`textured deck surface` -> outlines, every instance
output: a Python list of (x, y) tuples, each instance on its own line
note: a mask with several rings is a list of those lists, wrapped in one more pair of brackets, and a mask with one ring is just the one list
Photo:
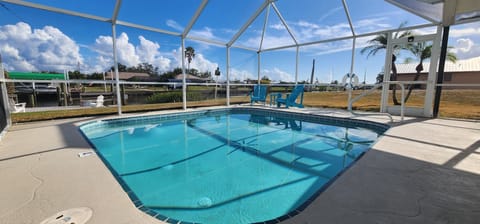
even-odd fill
[[(394, 123), (392, 128), (353, 166), (348, 170), (302, 212), (281, 223), (477, 223), (480, 218), (480, 122), (439, 119), (415, 119), (411, 118), (401, 123)], [(137, 209), (103, 163), (96, 155), (80, 158), (77, 153), (93, 151), (77, 129), (79, 123), (93, 118), (70, 119), (22, 124), (12, 126), (0, 142), (0, 216), (1, 223), (38, 223), (56, 213), (69, 208), (84, 207), (92, 208), (94, 214), (88, 223), (162, 223)], [(301, 112), (346, 117), (351, 115), (342, 111), (306, 108)], [(362, 117), (361, 119), (389, 122), (385, 117)]]

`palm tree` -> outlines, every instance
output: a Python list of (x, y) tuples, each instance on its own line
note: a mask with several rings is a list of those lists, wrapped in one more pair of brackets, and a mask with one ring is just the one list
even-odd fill
[[(421, 72), (424, 70), (423, 65), (423, 61), (431, 57), (431, 53), (432, 45), (425, 42), (418, 42), (410, 45), (408, 50), (415, 56), (419, 59), (419, 63), (416, 67), (416, 73), (414, 77), (413, 81), (418, 81)], [(452, 52), (447, 52), (447, 60), (452, 62), (455, 63), (457, 59), (456, 55)], [(410, 96), (414, 85), (408, 85), (408, 92), (404, 100), (405, 104), (406, 103)], [(410, 61), (412, 59), (407, 57), (406, 61)], [(454, 47), (448, 46), (449, 50), (450, 49)]]
[(187, 58), (188, 64), (188, 71), (186, 72), (189, 72), (190, 68), (190, 64), (193, 58), (195, 58), (195, 51), (193, 47), (189, 46), (185, 49), (185, 57)]
[[(372, 39), (367, 42), (369, 45), (363, 48), (360, 52), (363, 54), (368, 51), (367, 58), (372, 55), (373, 56), (380, 51), (387, 48), (388, 36), (387, 32), (376, 36)], [(397, 69), (395, 64), (396, 58), (396, 54), (398, 54), (400, 50), (405, 50), (409, 48), (408, 45), (396, 45), (392, 47), (394, 51), (392, 57), (392, 74), (389, 81), (397, 81)], [(393, 39), (397, 39), (412, 36), (412, 32), (410, 30), (406, 30), (406, 31), (394, 33)], [(395, 105), (400, 105), (400, 104), (396, 96), (396, 85), (392, 85), (392, 95), (393, 101)], [(407, 22), (403, 22), (399, 25), (399, 29), (405, 26)]]

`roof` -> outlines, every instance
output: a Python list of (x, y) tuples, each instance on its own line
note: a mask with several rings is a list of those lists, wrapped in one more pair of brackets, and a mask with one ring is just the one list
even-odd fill
[[(126, 72), (119, 72), (119, 79), (121, 80), (125, 80), (130, 79), (134, 77), (149, 77), (149, 74), (145, 73)], [(105, 79), (112, 79), (112, 75), (114, 80), (115, 76), (114, 72), (110, 72), (106, 75)]]
[[(445, 72), (480, 72), (480, 57), (474, 57), (476, 58), (472, 58), (464, 60), (457, 60), (456, 63), (450, 62), (451, 61), (446, 61), (445, 66)], [(411, 63), (407, 64), (396, 64), (398, 74), (407, 74), (416, 73), (415, 69), (418, 64), (414, 63)], [(429, 72), (428, 71), (428, 67), (429, 69), (430, 63), (428, 62), (424, 62), (423, 65), (424, 69), (423, 73)]]
[(65, 80), (65, 75), (60, 73), (56, 73), (52, 74), (48, 73), (43, 73), (23, 72), (8, 72), (9, 78), (12, 79), (34, 80)]

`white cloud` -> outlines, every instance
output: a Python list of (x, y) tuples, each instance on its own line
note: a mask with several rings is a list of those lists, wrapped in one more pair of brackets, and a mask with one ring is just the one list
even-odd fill
[(199, 30), (192, 30), (190, 31), (188, 36), (197, 37), (209, 40), (218, 40), (219, 38), (215, 36), (212, 29), (208, 27), (205, 27)]
[(471, 39), (465, 38), (461, 38), (456, 41), (456, 46), (454, 50), (458, 51), (456, 52), (461, 52), (463, 53), (468, 52), (473, 48), (474, 44), (474, 43)]
[(320, 28), (320, 26), (316, 24), (311, 23), (306, 21), (300, 20), (301, 21), (297, 22), (297, 24), (299, 27), (303, 27), (311, 29), (316, 29)]
[[(268, 33), (265, 33), (264, 39), (263, 42), (262, 49), (267, 49), (277, 47), (292, 45), (294, 44), (294, 42), (290, 35), (286, 34), (287, 35), (276, 35)], [(249, 47), (256, 49), (259, 47), (260, 43), (261, 36), (255, 36), (257, 37), (252, 37), (241, 43), (239, 43), (239, 45)]]
[(271, 29), (278, 30), (282, 30), (282, 31), (286, 29), (284, 25), (281, 23), (277, 23), (269, 26)]
[(211, 61), (205, 58), (203, 54), (197, 54), (191, 64), (191, 68), (195, 68), (200, 71), (203, 72), (209, 71), (213, 73), (218, 66), (218, 64)]
[(159, 44), (146, 39), (142, 36), (140, 36), (139, 35), (140, 45), (136, 46), (135, 48), (138, 55), (141, 61), (154, 61), (157, 54), (158, 54), (158, 50), (160, 47), (160, 45)]
[[(301, 43), (306, 43), (320, 40), (335, 39), (333, 38), (353, 36), (349, 25), (346, 21), (330, 25), (318, 24), (303, 20), (293, 22), (291, 21), (288, 22), (290, 28), (297, 39)], [(294, 44), (292, 38), (280, 22), (269, 26), (272, 29), (266, 32), (265, 35), (263, 49), (266, 49), (274, 47), (287, 46)], [(385, 16), (380, 18), (363, 19), (355, 22), (354, 26), (357, 33), (360, 29), (362, 33), (386, 29), (393, 27), (387, 23), (388, 20)], [(244, 46), (257, 48), (260, 42), (261, 35), (257, 32), (248, 32), (252, 36), (237, 44)], [(345, 50), (350, 50), (342, 46), (338, 47), (334, 46), (328, 51), (333, 52), (343, 51)], [(271, 32), (273, 31), (279, 31), (277, 32)], [(291, 50), (295, 50), (293, 47)]]
[(127, 34), (125, 33), (121, 33), (121, 34), (117, 39), (116, 43), (117, 49), (117, 55), (119, 62), (120, 62), (128, 66), (135, 66), (141, 62), (139, 57), (136, 53), (134, 45), (129, 42), (129, 38)]
[(470, 26), (469, 27), (461, 28), (457, 28), (455, 27), (450, 30), (449, 35), (451, 37), (459, 37), (472, 36), (476, 35), (476, 36), (480, 35), (480, 27), (476, 27)]
[(454, 47), (449, 50), (457, 55), (457, 58), (461, 59), (465, 59), (480, 56), (480, 45), (479, 41), (480, 33), (480, 23), (468, 23), (470, 24), (465, 24), (451, 27), (449, 34), (450, 39), (449, 41), (449, 45)]
[[(230, 80), (234, 81), (235, 80), (244, 81), (242, 80), (253, 79), (257, 79), (257, 76), (245, 70), (241, 70), (233, 68), (232, 67), (230, 74)], [(224, 78), (223, 76), (222, 80), (226, 80), (225, 76)], [(221, 75), (224, 76), (224, 74)]]
[(80, 54), (80, 48), (75, 41), (64, 34), (57, 28), (50, 26), (46, 26), (40, 29), (32, 29), (30, 25), (26, 23), (20, 22), (16, 24), (0, 26), (0, 49), (2, 53), (4, 61), (8, 70), (28, 71), (55, 71), (59, 72), (83, 62), (83, 58)]
[(262, 49), (266, 49), (271, 48), (285, 46), (294, 45), (295, 43), (290, 35), (284, 35), (278, 36), (269, 34), (265, 34)]
[[(128, 35), (125, 33), (121, 33), (119, 37), (117, 37), (116, 41), (117, 49), (117, 57), (118, 62), (127, 66), (133, 66), (137, 65), (140, 61), (138, 55), (135, 54), (135, 47), (129, 41)], [(113, 65), (113, 52), (112, 45), (113, 41), (111, 36), (100, 36), (95, 40), (94, 47), (99, 54), (98, 58), (109, 64), (108, 68)]]
[[(162, 72), (171, 69), (171, 60), (161, 55), (160, 50), (160, 45), (157, 43), (149, 40), (142, 36), (139, 36), (140, 43), (136, 46), (129, 41), (129, 36), (125, 33), (121, 33), (117, 40), (117, 52), (118, 62), (127, 66), (135, 66), (141, 63), (149, 63), (156, 67), (158, 67), (160, 72)], [(99, 36), (95, 41), (93, 49), (94, 48), (99, 55), (97, 57), (97, 63), (91, 66), (91, 70), (96, 71), (103, 71), (113, 65), (112, 40), (111, 36)]]
[[(322, 40), (326, 40), (341, 37), (346, 37), (353, 36), (350, 27), (346, 19), (344, 21), (328, 25), (320, 23), (314, 23), (310, 21), (301, 20), (295, 21), (286, 21), (299, 43), (307, 43)], [(271, 29), (266, 32), (264, 42), (264, 49), (275, 47), (288, 46), (294, 44), (292, 38), (280, 22), (269, 26)], [(389, 23), (389, 19), (387, 15), (380, 16), (373, 18), (367, 18), (354, 21), (354, 28), (357, 33), (365, 33), (394, 28), (397, 26)], [(240, 39), (237, 44), (243, 46), (257, 48), (259, 45), (261, 36), (261, 32), (255, 32), (251, 30), (245, 33), (244, 35), (250, 35), (246, 38)], [(337, 52), (351, 49), (345, 48), (342, 43), (340, 47), (332, 46), (332, 48), (327, 51), (331, 52)], [(330, 13), (334, 13), (343, 7), (333, 9)], [(295, 50), (294, 48), (289, 50)]]
[(160, 55), (160, 45), (157, 43), (146, 39), (142, 36), (139, 36), (140, 41), (140, 45), (136, 46), (136, 51), (139, 57), (141, 62), (147, 62), (159, 68), (160, 71), (165, 71), (169, 69), (171, 60)]
[(469, 38), (461, 38), (456, 40), (455, 44), (453, 44), (453, 48), (450, 51), (456, 54), (458, 59), (464, 59), (474, 57), (478, 57), (480, 54), (480, 45), (476, 44), (474, 41)]
[[(352, 49), (352, 43), (353, 43), (351, 39), (346, 39), (348, 40), (344, 40), (332, 42), (313, 45), (302, 46), (301, 48), (301, 52), (308, 52), (310, 55), (315, 56), (325, 55), (346, 51), (351, 51)], [(366, 46), (367, 45), (366, 41), (368, 40), (360, 38), (356, 40), (356, 49), (362, 48)]]
[[(213, 62), (207, 59), (203, 54), (197, 53), (196, 52), (195, 57), (190, 64), (190, 68), (192, 68), (196, 69), (200, 72), (205, 72), (209, 71), (213, 73), (218, 66), (218, 63)], [(173, 52), (175, 62), (171, 65), (174, 65), (171, 67), (181, 67), (182, 65), (182, 54), (181, 47)], [(188, 67), (188, 63), (185, 59), (186, 67), (187, 69)], [(222, 77), (226, 75), (222, 73), (220, 78), (224, 78)]]
[(184, 29), (181, 25), (176, 22), (176, 21), (170, 19), (166, 21), (166, 25), (178, 31), (183, 31)]
[(371, 30), (369, 31), (375, 31), (379, 29), (380, 28), (387, 29), (385, 28), (390, 28), (393, 26), (387, 23), (386, 24), (387, 18), (385, 17), (381, 17), (379, 18), (367, 19), (359, 20), (359, 21), (354, 23), (354, 26), (357, 30), (357, 28), (361, 28), (365, 29), (370, 28)]
[[(200, 29), (193, 29), (188, 33), (188, 37), (204, 39), (205, 40), (217, 41), (223, 43), (229, 42), (228, 41), (228, 40), (217, 35), (215, 34), (218, 33), (223, 32), (227, 33), (228, 32), (232, 32), (230, 29), (230, 31), (226, 29), (215, 30), (209, 27), (204, 27)], [(188, 41), (195, 42), (196, 44), (198, 49), (204, 51), (208, 50), (212, 47), (211, 44), (201, 41), (191, 39)]]
[(261, 72), (261, 77), (266, 76), (271, 80), (276, 81), (280, 81), (293, 82), (294, 80), (294, 76), (291, 74), (280, 69), (276, 67), (272, 68), (274, 69), (263, 69)]
[[(79, 62), (81, 67), (81, 72), (89, 73), (94, 72), (102, 72), (109, 68), (113, 65), (112, 36), (98, 36), (91, 45), (83, 45), (84, 48), (91, 50), (94, 55), (85, 59), (80, 53), (80, 47), (78, 44), (55, 27), (47, 26), (41, 29), (33, 29), (26, 23), (21, 22), (14, 25), (10, 25), (0, 26), (0, 48), (7, 70), (32, 71), (39, 71), (46, 70), (59, 72), (68, 69), (76, 69)], [(118, 62), (128, 66), (134, 66), (145, 62), (159, 68), (160, 73), (177, 67), (181, 67), (181, 54), (178, 54), (179, 50), (171, 52), (160, 52), (160, 44), (156, 42), (149, 40), (143, 36), (138, 36), (138, 44), (133, 43), (126, 33), (121, 33), (117, 38), (117, 50)], [(212, 72), (217, 68), (218, 64), (209, 60), (202, 54), (197, 54), (195, 58), (192, 62), (191, 67), (203, 72), (208, 71)], [(207, 36), (214, 34), (207, 28), (200, 32)]]

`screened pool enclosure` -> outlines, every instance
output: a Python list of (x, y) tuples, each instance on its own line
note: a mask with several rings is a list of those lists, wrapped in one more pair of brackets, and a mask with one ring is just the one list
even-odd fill
[[(15, 89), (21, 83), (31, 83), (35, 94), (35, 83), (51, 84), (59, 89), (54, 104), (60, 106), (84, 105), (101, 93), (109, 104), (118, 106), (118, 114), (122, 114), (122, 106), (129, 102), (161, 99), (170, 97), (184, 109), (198, 105), (198, 101), (214, 99), (220, 106), (243, 102), (254, 84), (267, 84), (272, 92), (287, 92), (297, 84), (305, 85), (307, 91), (348, 92), (345, 107), (351, 110), (353, 104), (363, 96), (378, 91), (378, 107), (381, 112), (430, 117), (438, 115), (442, 86), (479, 89), (479, 83), (444, 84), (443, 80), (449, 34), (453, 30), (458, 39), (466, 26), (480, 27), (480, 4), (474, 0), (384, 0), (331, 0), (327, 1), (305, 0), (257, 0), (235, 1), (213, 0), (139, 1), (106, 0), (100, 2), (91, 0), (59, 1), (29, 0), (1, 0), (1, 26), (4, 44), (0, 44), (2, 59), (2, 87), (3, 103), (16, 94), (7, 93), (7, 86), (15, 82)], [(402, 80), (390, 77), (396, 74), (396, 64), (419, 63), (422, 59), (411, 53), (400, 52), (413, 44), (431, 45), (431, 53), (422, 71), (426, 77), (418, 80)], [(6, 78), (4, 72), (50, 72), (66, 74), (64, 79), (39, 80)], [(26, 101), (33, 106), (50, 106), (33, 96), (15, 97), (16, 102)], [(409, 86), (423, 86), (411, 96), (419, 99), (406, 102)], [(169, 97), (145, 95), (153, 91), (170, 92)], [(138, 69), (150, 74), (133, 78)], [(372, 45), (379, 36), (385, 38), (381, 45)], [(79, 90), (79, 100), (71, 100), (73, 92)], [(391, 102), (392, 94), (398, 94), (398, 103)], [(307, 105), (316, 106), (307, 102), (315, 97), (306, 98)], [(415, 67), (405, 73), (416, 73)], [(360, 93), (351, 94), (355, 90), (364, 90)], [(348, 79), (356, 73), (356, 79)]]

